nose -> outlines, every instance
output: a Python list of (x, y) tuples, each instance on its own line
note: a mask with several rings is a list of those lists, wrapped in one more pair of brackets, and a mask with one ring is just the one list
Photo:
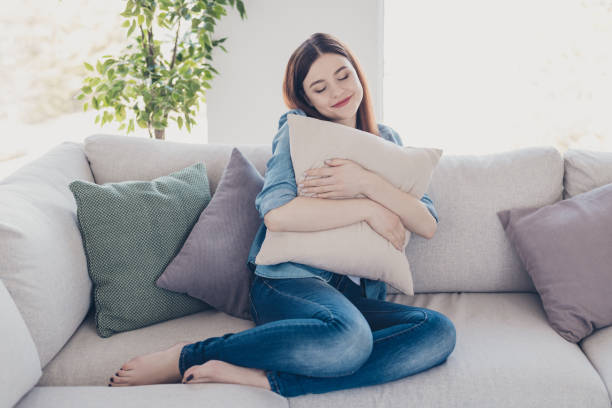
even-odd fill
[(346, 91), (338, 84), (333, 84), (331, 87), (331, 94), (336, 102), (336, 103), (341, 101), (339, 99), (345, 96), (346, 96)]

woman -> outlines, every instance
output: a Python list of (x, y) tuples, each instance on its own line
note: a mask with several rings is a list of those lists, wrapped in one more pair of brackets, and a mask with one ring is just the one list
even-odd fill
[[(323, 168), (311, 170), (301, 186), (296, 185), (290, 154), (287, 115), (291, 113), (329, 120), (369, 132), (401, 145), (401, 139), (390, 127), (376, 124), (366, 80), (357, 60), (344, 44), (328, 34), (315, 33), (292, 54), (287, 66), (283, 87), (285, 103), (292, 109), (281, 117), (278, 132), (272, 143), (273, 154), (267, 163), (263, 189), (256, 197), (255, 205), (263, 220), (252, 245), (247, 262), (254, 274), (251, 290), (251, 311), (256, 327), (237, 333), (231, 333), (194, 343), (181, 342), (166, 350), (130, 359), (111, 379), (109, 385), (118, 386), (173, 382), (193, 383), (216, 382), (233, 383), (261, 387), (287, 397), (379, 384), (409, 376), (443, 363), (454, 348), (456, 338), (455, 327), (448, 318), (437, 311), (385, 301), (386, 287), (384, 282), (344, 275), (291, 262), (274, 265), (256, 265), (254, 261), (268, 229), (276, 231), (313, 231), (339, 227), (366, 220), (374, 230), (401, 250), (405, 240), (406, 228), (426, 238), (434, 236), (438, 218), (433, 204), (426, 194), (420, 199), (399, 190), (374, 173), (368, 171), (355, 162), (338, 158)], [(299, 189), (317, 194), (312, 197), (297, 195)], [(360, 193), (368, 198), (351, 198)]]

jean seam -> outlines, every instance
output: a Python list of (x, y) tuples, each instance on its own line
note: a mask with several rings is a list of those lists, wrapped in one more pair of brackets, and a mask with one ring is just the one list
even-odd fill
[(255, 311), (255, 315), (254, 317), (256, 322), (259, 321), (259, 317), (256, 308), (252, 299), (251, 293), (249, 290), (249, 297), (254, 313)]
[(268, 379), (271, 383), (273, 390), (274, 391), (280, 395), (282, 395), (279, 385), (277, 381), (273, 372), (272, 371), (268, 371), (267, 370), (266, 375)]
[(416, 325), (414, 326), (401, 331), (379, 339), (376, 339), (375, 342), (379, 342), (395, 336), (399, 335), (417, 328), (424, 324), (428, 319), (428, 314), (427, 312), (423, 312), (425, 316), (425, 319)]
[(185, 370), (184, 367), (184, 361), (185, 347), (187, 346), (183, 346), (183, 347), (181, 350), (181, 351), (179, 359), (179, 369), (182, 375), (184, 375)]
[(335, 317), (331, 311), (326, 307), (323, 305), (301, 298), (282, 292), (278, 290), (270, 285), (264, 280), (263, 283), (276, 292), (284, 296), (286, 296), (304, 302), (311, 303), (320, 307), (321, 307), (327, 311), (331, 317), (332, 321)]

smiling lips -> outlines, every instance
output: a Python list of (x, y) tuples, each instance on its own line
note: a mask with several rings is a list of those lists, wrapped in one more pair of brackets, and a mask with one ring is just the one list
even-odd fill
[(332, 106), (335, 107), (341, 107), (345, 105), (349, 101), (352, 96), (352, 95), (348, 97), (344, 100)]

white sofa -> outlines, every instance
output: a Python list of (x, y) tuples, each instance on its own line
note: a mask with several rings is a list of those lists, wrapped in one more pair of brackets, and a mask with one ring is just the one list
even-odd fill
[[(435, 309), (452, 319), (457, 331), (456, 347), (445, 363), (426, 371), (387, 384), (288, 398), (260, 388), (230, 384), (169, 384), (134, 387), (107, 387), (108, 378), (129, 358), (165, 348), (181, 340), (194, 341), (252, 328), (254, 323), (212, 309), (102, 339), (96, 334), (90, 297), (92, 287), (76, 219), (76, 204), (67, 184), (76, 179), (105, 183), (129, 180), (150, 180), (200, 161), (205, 162), (213, 195), (233, 145), (187, 144), (115, 135), (91, 135), (83, 143), (65, 142), (0, 181), (0, 299), (3, 346), (0, 350), (0, 405), (22, 407), (110, 407), (162, 406), (361, 407), (611, 407), (612, 380), (612, 327), (600, 329), (576, 345), (567, 341), (550, 327), (535, 287), (505, 235), (496, 213), (502, 209), (547, 205), (579, 193), (589, 184), (593, 188), (612, 181), (612, 153), (569, 150), (563, 157), (553, 146), (534, 147), (487, 155), (443, 155), (428, 190), (441, 219), (435, 237), (428, 241), (414, 233), (406, 250), (414, 274), (415, 296), (403, 295), (388, 285), (388, 301)], [(263, 174), (271, 153), (270, 144), (237, 146)]]

